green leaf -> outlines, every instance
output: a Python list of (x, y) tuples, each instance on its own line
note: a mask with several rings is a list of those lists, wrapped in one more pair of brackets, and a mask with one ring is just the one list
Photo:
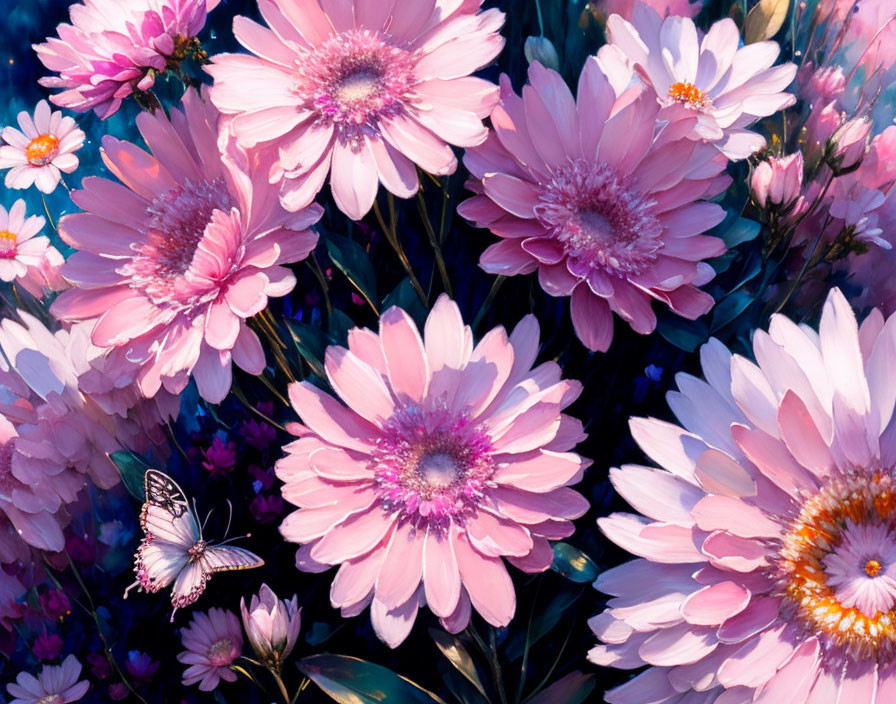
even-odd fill
[(561, 702), (565, 704), (580, 704), (586, 700), (596, 687), (596, 682), (593, 674), (585, 674), (581, 672), (573, 672), (555, 682), (534, 696), (526, 700), (526, 704), (556, 704)]
[(754, 300), (753, 295), (745, 291), (735, 291), (720, 301), (715, 307), (713, 312), (711, 329), (713, 333), (735, 320)]
[(151, 465), (138, 455), (128, 450), (124, 449), (108, 455), (118, 470), (124, 485), (132, 496), (142, 503), (145, 499), (144, 492), (144, 476), (147, 469), (151, 468)]
[(370, 260), (364, 248), (349, 238), (333, 233), (327, 233), (325, 240), (328, 254), (330, 258), (368, 302), (376, 310), (375, 302), (377, 298), (376, 287), (376, 277)]
[(422, 304), (411, 282), (409, 277), (405, 277), (392, 292), (387, 295), (383, 301), (383, 311), (395, 305), (406, 311), (414, 320), (421, 329), (425, 322), (428, 312)]
[(349, 656), (330, 654), (308, 656), (297, 663), (300, 670), (334, 700), (342, 704), (381, 704), (385, 702), (394, 702), (404, 704), (445, 704), (443, 700), (407, 679), (382, 666)]
[(661, 336), (677, 347), (687, 352), (693, 352), (708, 339), (709, 331), (706, 323), (701, 320), (691, 321), (672, 314), (658, 318), (657, 329)]
[(429, 633), (439, 650), (460, 673), (475, 686), (482, 695), (487, 697), (484, 687), (478, 675), (474, 662), (461, 641), (456, 637), (442, 630), (430, 628)]
[[(553, 599), (543, 608), (536, 609), (528, 630), (528, 635), (530, 648), (542, 638), (555, 628), (571, 606), (576, 602), (583, 592), (581, 587), (573, 588), (571, 585), (559, 591)], [(528, 629), (522, 627), (509, 640), (505, 651), (508, 658), (513, 661), (519, 659), (523, 653)]]
[(744, 43), (749, 44), (770, 39), (776, 35), (783, 25), (789, 12), (790, 0), (762, 0), (748, 13), (744, 23)]
[(326, 378), (323, 362), (329, 341), (326, 335), (320, 328), (291, 319), (287, 319), (286, 324), (295, 345), (299, 353), (317, 375), (322, 378)]
[(328, 329), (329, 335), (332, 341), (337, 344), (345, 344), (347, 337), (348, 331), (356, 326), (353, 320), (345, 313), (337, 309), (333, 309), (329, 315), (328, 324)]
[(591, 583), (597, 578), (599, 571), (593, 560), (581, 551), (565, 542), (555, 542), (553, 546), (554, 557), (551, 567), (557, 573), (574, 582), (581, 583)]
[(730, 250), (740, 244), (755, 239), (761, 231), (761, 224), (755, 221), (745, 218), (739, 218), (720, 236)]

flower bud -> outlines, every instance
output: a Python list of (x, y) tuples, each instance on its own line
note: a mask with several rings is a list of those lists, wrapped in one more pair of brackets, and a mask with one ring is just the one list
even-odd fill
[(527, 60), (530, 64), (535, 61), (537, 61), (547, 68), (559, 71), (560, 63), (558, 54), (552, 42), (544, 36), (530, 36), (525, 40), (524, 49), (524, 53)]
[(248, 610), (243, 598), (240, 605), (243, 624), (250, 643), (260, 659), (267, 664), (278, 668), (283, 661), (291, 652), (295, 645), (301, 625), (301, 610), (297, 605), (297, 598), (295, 594), (289, 602), (280, 600), (267, 585), (263, 584), (257, 595), (253, 595)]
[(872, 126), (870, 119), (863, 117), (861, 118), (854, 118), (844, 123), (835, 131), (830, 140), (833, 150), (829, 164), (835, 173), (839, 174), (858, 166), (861, 162), (867, 150), (869, 134)]
[(794, 203), (800, 197), (803, 180), (803, 157), (801, 152), (797, 152), (791, 155), (783, 157), (774, 157), (762, 162), (754, 169), (751, 179), (751, 191), (753, 199), (757, 206), (763, 209), (770, 208), (786, 208)]
[(810, 105), (815, 106), (826, 104), (842, 95), (846, 87), (846, 79), (842, 68), (838, 66), (822, 66), (815, 69), (810, 62), (801, 68), (798, 77), (802, 88), (801, 95)]

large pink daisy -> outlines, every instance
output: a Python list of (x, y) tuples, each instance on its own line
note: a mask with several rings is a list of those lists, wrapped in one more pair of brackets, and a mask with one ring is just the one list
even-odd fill
[(558, 74), (534, 62), (521, 98), (514, 93), (506, 76), (501, 79), (501, 101), (491, 115), (493, 132), (482, 146), (467, 151), (464, 162), (474, 178), (467, 185), (478, 194), (460, 205), (459, 213), (503, 238), (485, 251), (479, 264), (490, 273), (513, 275), (538, 271), (540, 285), (552, 296), (571, 296), (571, 312), (577, 335), (590, 349), (607, 350), (613, 337), (613, 311), (640, 333), (649, 334), (657, 325), (650, 300), (659, 300), (680, 315), (693, 319), (709, 311), (714, 299), (695, 287), (712, 279), (713, 269), (700, 260), (722, 254), (726, 249), (721, 239), (700, 235), (724, 219), (722, 207), (698, 199), (719, 194), (731, 180), (722, 174), (724, 160), (713, 147), (686, 138), (694, 119), (689, 117), (659, 129), (656, 120), (659, 107), (651, 90), (643, 86), (617, 94), (613, 84), (628, 82), (608, 78), (596, 60), (588, 59), (580, 76), (577, 101)]
[(325, 371), (341, 402), (306, 381), (290, 386), (290, 399), (305, 424), (276, 467), (285, 499), (300, 507), (280, 525), (284, 538), (304, 545), (297, 553), (298, 568), (318, 572), (330, 565), (341, 565), (331, 588), (331, 602), (347, 616), (359, 614), (369, 603), (374, 629), (391, 648), (405, 640), (421, 606), (428, 605), (450, 632), (466, 627), (473, 607), (494, 626), (506, 626), (515, 613), (515, 591), (502, 557), (526, 572), (542, 572), (553, 562), (549, 540), (569, 536), (574, 528), (571, 521), (588, 510), (584, 497), (567, 487), (580, 479), (588, 461), (569, 451), (584, 437), (581, 423), (562, 412), (582, 390), (576, 381), (561, 380), (560, 366), (550, 361), (531, 369), (538, 350), (539, 326), (532, 315), (523, 319), (508, 338), (503, 328), (492, 329), (474, 348), (471, 329), (463, 324), (457, 305), (443, 295), (434, 305), (421, 336), (408, 315), (396, 307), (384, 312), (379, 333), (356, 328), (349, 333), (348, 348), (329, 347)]
[(114, 348), (112, 359), (124, 366), (139, 366), (138, 381), (145, 396), (153, 396), (163, 384), (171, 393), (179, 393), (193, 374), (203, 398), (218, 403), (230, 389), (232, 362), (252, 374), (260, 373), (266, 361), (259, 339), (244, 321), (266, 307), (268, 297), (285, 295), (295, 286), (295, 276), (283, 265), (304, 259), (315, 245), (318, 237), (307, 228), (321, 216), (317, 205), (289, 214), (278, 203), (276, 189), (267, 183), (268, 164), (257, 155), (247, 158), (224, 133), (219, 153), (217, 111), (191, 90), (185, 97), (182, 110), (172, 110), (170, 122), (163, 114), (140, 114), (136, 123), (153, 154), (108, 136), (103, 139), (103, 161), (124, 185), (99, 178), (86, 178), (72, 200), (87, 212), (65, 216), (60, 223), (60, 237), (79, 251), (70, 257), (61, 272), (76, 287), (62, 293), (51, 308), (56, 317), (68, 321), (97, 319), (91, 340), (99, 347)]
[(743, 159), (766, 145), (762, 135), (744, 129), (754, 122), (793, 104), (796, 97), (783, 91), (794, 79), (798, 67), (791, 63), (773, 66), (780, 52), (780, 46), (774, 41), (756, 42), (740, 48), (740, 34), (734, 21), (727, 18), (714, 23), (704, 36), (690, 18), (671, 15), (662, 19), (651, 7), (636, 2), (630, 22), (617, 15), (607, 19), (607, 33), (611, 45), (620, 50), (642, 78), (654, 88), (664, 108), (686, 109), (698, 118), (694, 135), (712, 142), (730, 159)]
[(630, 426), (637, 443), (661, 469), (630, 465), (610, 471), (615, 488), (644, 516), (619, 513), (598, 521), (606, 536), (640, 558), (601, 574), (595, 586), (612, 596), (606, 611), (590, 621), (602, 643), (590, 652), (592, 662), (625, 668), (652, 667), (605, 696), (612, 704), (694, 701), (734, 704), (757, 702), (804, 704), (893, 701), (896, 696), (896, 423), (896, 383), (896, 319), (873, 311), (860, 326), (840, 291), (834, 289), (825, 304), (818, 332), (775, 315), (768, 330), (753, 333), (755, 364), (712, 340), (701, 352), (705, 381), (688, 375), (679, 376), (679, 391), (668, 394), (669, 403), (683, 427), (655, 419), (633, 419)]
[(482, 122), (498, 99), (495, 85), (469, 75), (493, 60), (504, 46), (499, 31), (504, 14), (494, 9), (479, 13), (480, 0), (348, 0), (339, 3), (328, 0), (260, 0), (259, 8), (270, 30), (240, 16), (234, 20), (234, 35), (254, 56), (231, 54), (215, 56), (208, 70), (216, 80), (210, 95), (221, 113), (236, 116), (232, 126), (241, 144), (270, 146), (279, 156), (272, 181), (282, 181), (281, 200), (291, 210), (306, 206), (321, 188), (328, 172), (333, 195), (339, 208), (353, 219), (360, 219), (371, 208), (380, 182), (397, 197), (411, 197), (419, 187), (415, 164), (433, 174), (453, 174), (457, 163), (450, 145), (468, 147), (481, 143), (488, 133)]
[(54, 104), (79, 112), (94, 110), (102, 120), (117, 112), (123, 99), (151, 88), (157, 75), (177, 66), (190, 52), (198, 48), (195, 39), (205, 24), (207, 12), (214, 8), (221, 0), (84, 0), (70, 6), (71, 24), (60, 24), (57, 28), (58, 36), (33, 47), (45, 67), (58, 75), (40, 79), (40, 84), (50, 88), (63, 88), (62, 92), (50, 97)]

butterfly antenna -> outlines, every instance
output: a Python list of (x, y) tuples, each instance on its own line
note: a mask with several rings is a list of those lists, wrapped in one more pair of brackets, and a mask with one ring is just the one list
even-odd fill
[(232, 504), (229, 499), (226, 499), (229, 509), (229, 514), (228, 519), (227, 526), (225, 530), (225, 539), (229, 532), (231, 525), (233, 510)]
[(205, 530), (206, 525), (212, 514), (214, 509), (211, 509), (207, 514), (201, 525), (201, 531), (204, 532)]
[(246, 533), (248, 534), (238, 536), (234, 536), (230, 538), (224, 540), (216, 544), (216, 546), (222, 546), (236, 541), (245, 538), (250, 538), (252, 533)]

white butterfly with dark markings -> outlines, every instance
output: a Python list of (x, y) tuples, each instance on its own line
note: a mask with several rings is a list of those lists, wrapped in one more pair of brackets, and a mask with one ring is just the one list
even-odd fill
[(202, 529), (183, 491), (171, 477), (157, 470), (147, 469), (144, 480), (145, 502), (141, 511), (141, 526), (145, 534), (136, 554), (135, 570), (138, 580), (125, 591), (125, 598), (130, 588), (139, 587), (152, 594), (173, 584), (171, 601), (175, 611), (195, 602), (203, 592), (207, 582), (215, 572), (249, 569), (262, 566), (263, 560), (248, 550), (223, 544), (209, 544), (202, 538)]

